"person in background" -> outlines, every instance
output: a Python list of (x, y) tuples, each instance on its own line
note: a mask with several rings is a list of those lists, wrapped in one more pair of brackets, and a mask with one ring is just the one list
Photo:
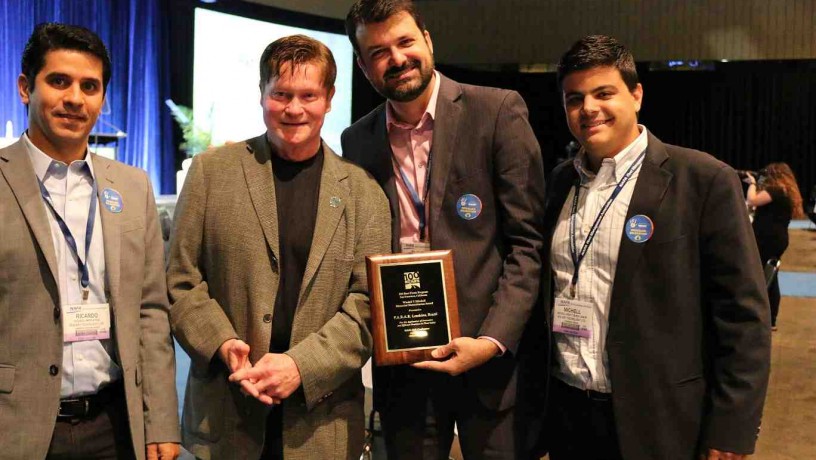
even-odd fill
[[(789, 243), (788, 228), (791, 219), (805, 219), (801, 196), (796, 179), (789, 165), (782, 162), (770, 163), (765, 169), (761, 184), (757, 184), (757, 178), (749, 172), (744, 180), (749, 184), (746, 194), (746, 200), (748, 205), (756, 207), (753, 223), (754, 232), (760, 255), (761, 262), (765, 264), (772, 259), (780, 260)], [(778, 277), (775, 277), (768, 290), (771, 312), (772, 331), (777, 329), (776, 323), (781, 299)]]

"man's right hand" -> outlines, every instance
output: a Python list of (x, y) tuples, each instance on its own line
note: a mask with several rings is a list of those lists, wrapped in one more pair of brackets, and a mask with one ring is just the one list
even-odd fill
[(231, 374), (237, 372), (238, 370), (251, 367), (249, 360), (250, 346), (244, 342), (238, 339), (229, 339), (222, 344), (219, 348), (218, 353), (219, 356), (228, 368)]

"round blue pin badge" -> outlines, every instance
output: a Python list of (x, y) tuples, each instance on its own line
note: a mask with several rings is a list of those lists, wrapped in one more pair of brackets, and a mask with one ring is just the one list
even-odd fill
[(645, 215), (636, 215), (627, 220), (625, 227), (626, 236), (633, 242), (638, 243), (645, 243), (651, 238), (654, 232), (654, 225), (651, 219)]
[(482, 203), (479, 197), (473, 194), (463, 194), (457, 201), (456, 207), (457, 213), (462, 219), (468, 220), (472, 220), (478, 217), (482, 211)]
[(102, 204), (109, 212), (114, 213), (121, 213), (123, 209), (123, 200), (119, 192), (113, 189), (109, 188), (105, 188), (102, 193)]

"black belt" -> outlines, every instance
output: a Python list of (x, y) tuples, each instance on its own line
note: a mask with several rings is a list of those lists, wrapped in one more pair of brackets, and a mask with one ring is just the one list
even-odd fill
[(610, 402), (612, 399), (612, 394), (600, 392), (588, 389), (581, 389), (570, 385), (557, 378), (552, 378), (556, 385), (558, 385), (563, 392), (568, 393), (573, 397), (577, 397), (584, 398), (591, 401), (606, 402)]
[(57, 419), (80, 419), (94, 416), (102, 411), (102, 409), (112, 402), (121, 398), (124, 394), (123, 381), (119, 380), (111, 383), (94, 394), (75, 398), (68, 398), (60, 400), (60, 404)]

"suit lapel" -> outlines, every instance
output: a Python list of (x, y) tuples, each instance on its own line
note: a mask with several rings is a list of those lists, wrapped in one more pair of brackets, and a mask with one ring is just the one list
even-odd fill
[(315, 227), (308, 259), (302, 281), (299, 296), (299, 304), (304, 292), (310, 284), (328, 249), (342, 216), (350, 195), (347, 186), (341, 182), (347, 178), (347, 173), (342, 169), (340, 161), (332, 150), (324, 143), (324, 160), (319, 193)]
[(5, 178), (15, 196), (25, 218), (44, 256), (54, 281), (58, 284), (59, 280), (54, 244), (52, 239), (50, 226), (40, 192), (35, 179), (36, 175), (21, 141), (18, 141), (3, 152), (0, 156), (0, 172)]
[(375, 163), (371, 169), (376, 179), (383, 189), (388, 199), (392, 215), (392, 249), (395, 253), (399, 251), (399, 246), (400, 226), (401, 218), (397, 188), (396, 177), (394, 173), (392, 160), (393, 156), (387, 131), (385, 112), (386, 108), (384, 103), (382, 109), (376, 119), (374, 126), (373, 144), (370, 150), (376, 153), (371, 157)]
[(247, 185), (252, 203), (259, 220), (267, 243), (275, 258), (279, 253), (279, 237), (275, 190), (271, 164), (271, 149), (265, 134), (248, 141), (247, 150), (253, 155), (243, 155), (242, 164)]
[[(667, 170), (662, 168), (662, 164), (668, 159), (665, 147), (661, 142), (650, 133), (646, 155), (638, 177), (627, 213), (627, 222), (632, 217), (638, 215), (644, 215), (654, 220), (673, 175)], [(621, 242), (618, 257), (611, 301), (610, 322), (611, 324), (628, 297), (628, 287), (633, 278), (632, 274), (639, 261), (644, 248), (650, 243), (635, 243), (629, 240), (624, 231), (621, 235)]]
[(102, 193), (107, 188), (116, 189), (116, 182), (110, 170), (111, 163), (91, 153), (97, 185), (98, 208), (101, 217), (104, 246), (105, 269), (109, 293), (109, 300), (115, 311), (118, 302), (121, 270), (121, 234), (118, 215), (107, 211), (102, 204)]
[(432, 233), (438, 219), (451, 166), (456, 149), (461, 113), (461, 108), (458, 102), (462, 92), (461, 87), (455, 82), (439, 74), (441, 80), (434, 120), (433, 141), (431, 152), (431, 180), (429, 198), (430, 211), (429, 224)]
[[(577, 172), (570, 161), (569, 165), (565, 165), (558, 175), (552, 178), (552, 187), (550, 192), (547, 197), (547, 203), (545, 207), (545, 226), (548, 235), (547, 240), (548, 246), (551, 242), (557, 221), (567, 197), (578, 178)], [(549, 245), (546, 249), (549, 251)]]

